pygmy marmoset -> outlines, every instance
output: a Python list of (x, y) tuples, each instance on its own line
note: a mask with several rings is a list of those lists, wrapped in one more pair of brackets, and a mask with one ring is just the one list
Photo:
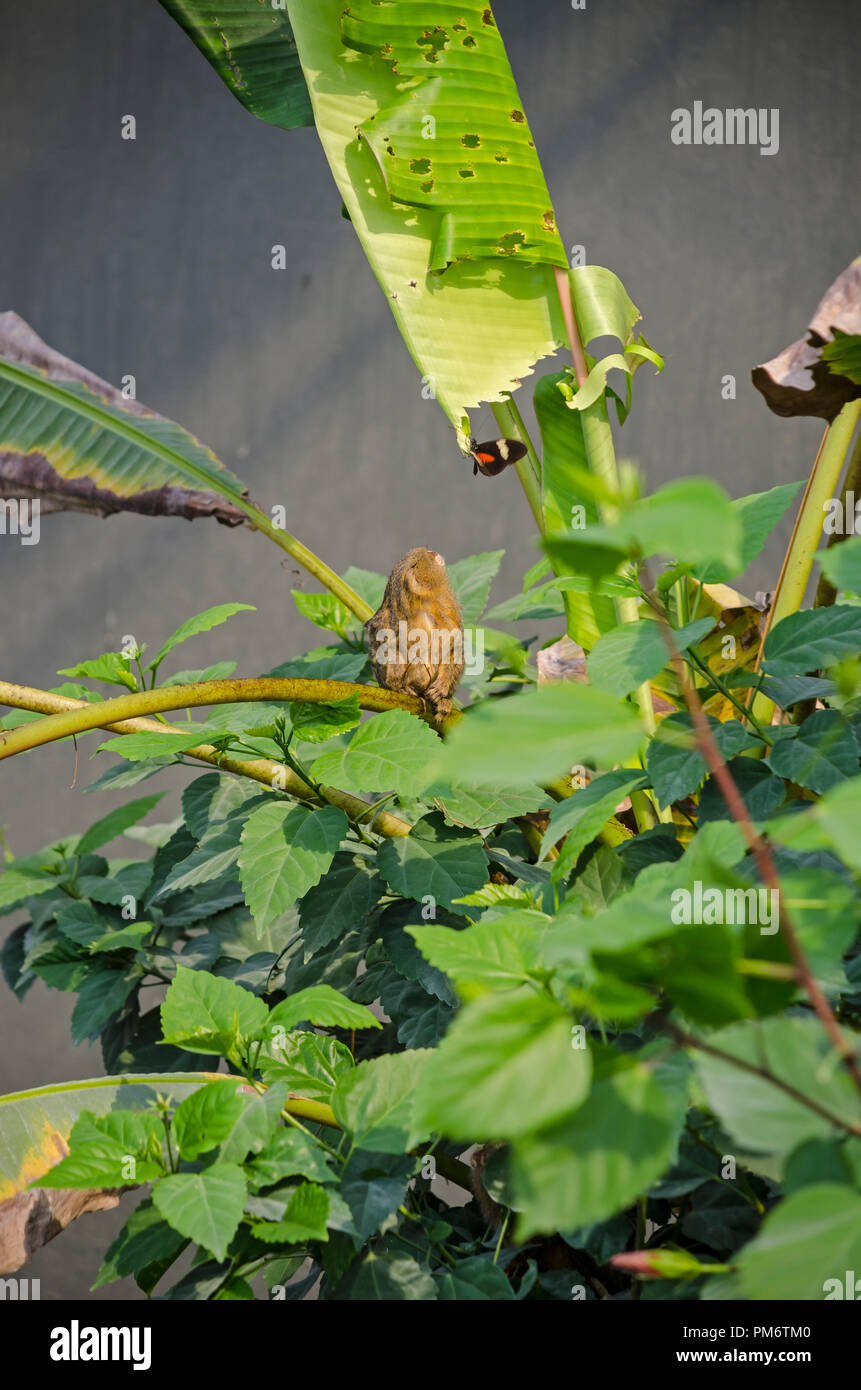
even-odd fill
[(381, 687), (415, 694), (428, 704), (436, 718), (449, 714), (453, 696), (464, 670), (462, 614), (447, 577), (443, 556), (434, 551), (420, 546), (410, 551), (391, 571), (380, 608), (365, 625), (375, 674)]

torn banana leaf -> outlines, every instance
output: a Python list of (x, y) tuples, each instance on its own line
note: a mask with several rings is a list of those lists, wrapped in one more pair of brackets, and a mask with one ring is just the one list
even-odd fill
[(489, 6), (470, 0), (415, 0), (405, 7), (355, 0), (346, 9), (342, 0), (288, 0), (288, 10), (312, 102), (317, 130), (348, 213), (426, 386), (458, 428), (466, 429), (465, 411), (483, 401), (499, 401), (565, 340), (552, 267), (567, 264), (550, 199), (505, 50)]
[(46, 345), (23, 319), (11, 312), (0, 314), (0, 498), (39, 498), (42, 511), (74, 510), (105, 516), (122, 511), (193, 518), (210, 517), (230, 526), (240, 525), (255, 510), (247, 500), (247, 488), (205, 446), (179, 426), (153, 412)]

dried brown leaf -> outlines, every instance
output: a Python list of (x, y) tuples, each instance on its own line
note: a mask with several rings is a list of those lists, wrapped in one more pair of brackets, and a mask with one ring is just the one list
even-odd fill
[(861, 387), (846, 377), (833, 374), (822, 359), (821, 350), (825, 343), (832, 340), (836, 328), (847, 334), (861, 334), (861, 257), (858, 257), (830, 286), (817, 308), (804, 337), (787, 347), (770, 361), (753, 368), (752, 381), (773, 411), (780, 416), (815, 416), (831, 422), (846, 403), (861, 396)]

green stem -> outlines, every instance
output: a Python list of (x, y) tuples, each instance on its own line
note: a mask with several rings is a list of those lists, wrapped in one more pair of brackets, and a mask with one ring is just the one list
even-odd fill
[(774, 740), (756, 720), (752, 712), (740, 701), (717, 673), (713, 672), (692, 648), (682, 655), (708, 680), (715, 690), (731, 703), (737, 710), (743, 719), (749, 722), (751, 726), (764, 743), (771, 747)]
[[(647, 1198), (641, 1195), (637, 1198), (635, 1212), (635, 1248), (639, 1250), (645, 1247), (647, 1223)], [(642, 1280), (636, 1276), (632, 1282), (632, 1288), (631, 1293), (632, 1299), (639, 1299), (642, 1294)]]
[[(229, 757), (211, 745), (201, 745), (182, 749), (182, 757), (204, 762), (223, 772), (250, 778), (271, 789), (275, 788), (303, 800), (317, 802), (318, 798), (313, 789), (283, 764), (264, 758), (247, 761)], [(53, 716), (62, 713), (74, 713), (95, 708), (92, 704), (32, 688), (15, 686), (0, 681), (0, 703)], [(98, 724), (110, 732), (122, 734), (145, 732), (162, 734), (186, 731), (169, 724), (143, 718)], [(368, 815), (374, 808), (359, 798), (333, 787), (326, 786), (321, 789), (326, 802), (340, 807), (351, 820)], [(376, 833), (388, 838), (409, 835), (412, 826), (389, 811), (377, 810), (370, 825)], [(25, 727), (34, 730), (43, 730), (47, 719)], [(3, 748), (3, 734), (0, 730), (0, 757), (11, 755)], [(112, 702), (104, 701), (95, 706), (102, 712)], [(158, 690), (147, 695), (165, 693)], [(13, 731), (5, 736), (11, 739)]]
[[(844, 519), (846, 515), (847, 494), (852, 493), (854, 497), (861, 498), (861, 432), (859, 432), (853, 453), (848, 466), (841, 497)], [(832, 606), (836, 600), (837, 591), (823, 572), (819, 580), (814, 603), (815, 607)], [(843, 534), (835, 532), (829, 536), (828, 547), (838, 544), (848, 538), (852, 533), (847, 526)]]
[[(339, 1156), (337, 1152), (333, 1147), (329, 1145), (318, 1136), (314, 1136), (312, 1132), (291, 1112), (287, 1105), (282, 1110), (281, 1114), (285, 1122), (298, 1129), (311, 1138), (316, 1140), (325, 1151), (332, 1157), (338, 1161)], [(332, 1114), (332, 1128), (335, 1125), (334, 1112)]]
[[(613, 438), (607, 408), (606, 395), (602, 395), (595, 403), (580, 412), (585, 450), (589, 469), (614, 495), (619, 493), (619, 480)], [(555, 268), (556, 282), (571, 349), (575, 378), (579, 389), (585, 383), (588, 373), (583, 343), (576, 317), (568, 272)], [(647, 790), (631, 792), (631, 806), (639, 831), (649, 829), (659, 821), (672, 823), (671, 808), (660, 809), (656, 801)], [(633, 693), (646, 733), (651, 736), (657, 728), (650, 683), (645, 682)], [(620, 624), (639, 621), (639, 601), (634, 598), (619, 598), (614, 601)], [(598, 512), (603, 523), (608, 524), (617, 518), (617, 508), (598, 502)], [(640, 766), (639, 762), (631, 761), (627, 765)]]
[(669, 1022), (667, 1028), (674, 1038), (684, 1047), (702, 1052), (769, 1083), (789, 1096), (800, 1105), (812, 1111), (830, 1124), (843, 1130), (856, 1137), (861, 1136), (861, 1122), (853, 1122), (821, 1105), (815, 1098), (801, 1091), (767, 1068), (747, 1061), (741, 1057), (715, 1047), (707, 1041), (689, 1033)]
[[(73, 710), (55, 714), (10, 731), (0, 731), (0, 760), (31, 748), (102, 726), (146, 715), (186, 708), (240, 702), (277, 701), (334, 702), (357, 696), (361, 708), (376, 711), (405, 709), (421, 717), (423, 705), (418, 698), (375, 687), (340, 681), (260, 677), (198, 682), (183, 686), (162, 687), (85, 704)], [(0, 683), (0, 703), (7, 703), (3, 692), (16, 689)]]
[[(822, 532), (826, 500), (836, 495), (840, 478), (861, 408), (860, 399), (846, 404), (825, 432), (803, 497), (764, 631), (756, 669), (760, 667), (764, 643), (772, 627), (801, 606)], [(752, 703), (753, 713), (760, 724), (770, 724), (775, 707), (774, 703), (760, 692)]]
[(690, 620), (690, 608), (688, 600), (688, 582), (687, 577), (683, 575), (676, 583), (674, 587), (677, 605), (678, 617), (679, 626), (685, 626)]
[(167, 1115), (162, 1113), (162, 1122), (165, 1134), (165, 1141), (168, 1164), (171, 1172), (176, 1172), (178, 1165), (174, 1157), (171, 1144), (170, 1129), (170, 1123)]
[(541, 464), (513, 395), (510, 392), (502, 404), (508, 408), (508, 412), (516, 432), (512, 437), (517, 438), (527, 446), (527, 456), (532, 466), (536, 478), (540, 485), (542, 474)]
[[(672, 824), (672, 812), (670, 807), (660, 808), (654, 795), (643, 789), (630, 792), (631, 807), (639, 830), (649, 829), (659, 822)], [(634, 691), (634, 700), (639, 710), (645, 730), (650, 737), (655, 733), (657, 725), (650, 682), (646, 681)], [(634, 623), (640, 620), (638, 599), (634, 597), (620, 597), (613, 600), (620, 623)], [(603, 507), (599, 505), (599, 511), (604, 522), (615, 520), (616, 508)], [(640, 759), (633, 758), (626, 761), (625, 766), (642, 767)], [(610, 430), (608, 419), (606, 430)]]
[(499, 1256), (509, 1222), (510, 1216), (510, 1210), (506, 1210), (505, 1216), (500, 1226), (499, 1234), (492, 1262), (496, 1266)]
[(523, 443), (527, 448), (527, 455), (514, 465), (540, 533), (544, 534), (544, 522), (541, 496), (540, 475), (540, 464), (519, 412), (510, 398), (491, 404), (496, 421), (506, 438), (511, 438)]
[(255, 527), (285, 551), (311, 574), (363, 623), (373, 615), (373, 609), (351, 587), (311, 550), (289, 533), (273, 525), (264, 514), (252, 505), (239, 502)]
[(283, 1109), (292, 1117), (302, 1117), (310, 1120), (315, 1123), (322, 1124), (332, 1128), (340, 1128), (331, 1106), (323, 1102), (304, 1098), (291, 1096)]

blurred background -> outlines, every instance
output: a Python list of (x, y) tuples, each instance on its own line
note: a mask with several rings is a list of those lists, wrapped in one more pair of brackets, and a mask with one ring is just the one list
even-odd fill
[[(451, 561), (484, 549), (507, 550), (491, 601), (510, 596), (535, 558), (532, 520), (513, 470), (496, 481), (474, 478), (439, 407), (422, 399), (420, 379), (349, 224), (314, 130), (278, 131), (247, 114), (156, 0), (44, 0), (30, 6), (0, 0), (4, 40), (0, 53), (0, 310), (14, 309), (53, 347), (116, 384), (132, 373), (140, 400), (198, 434), (248, 485), (258, 502), (287, 506), (287, 527), (338, 570), (354, 565), (386, 572), (409, 547), (427, 543)], [(617, 439), (618, 453), (638, 460), (650, 488), (682, 474), (711, 474), (736, 496), (807, 476), (822, 433), (821, 421), (777, 419), (749, 384), (750, 369), (801, 336), (823, 292), (859, 251), (858, 0), (616, 0), (573, 10), (568, 0), (495, 0), (494, 5), (567, 246), (583, 244), (588, 261), (613, 268), (644, 315), (642, 330), (668, 363), (662, 377), (638, 373), (633, 412)], [(67, 515), (43, 516), (40, 545), (0, 537), (0, 678), (43, 688), (57, 683), (57, 670), (118, 646), (126, 633), (157, 646), (183, 619), (213, 604), (236, 600), (257, 606), (184, 649), (170, 670), (235, 657), (239, 674), (256, 674), (327, 639), (295, 613), (290, 587), (316, 588), (265, 538), (209, 522)], [(18, 856), (84, 827), (137, 791), (81, 796), (107, 762), (82, 755), (74, 790), (72, 750), (63, 743), (5, 762), (0, 770), (0, 826)], [(69, 1042), (72, 997), (35, 986), (20, 1004), (0, 981), (0, 1093), (103, 1073), (100, 1051)], [(42, 1280), (42, 1298), (85, 1298), (109, 1241), (138, 1199), (132, 1194), (116, 1213), (85, 1217), (20, 1272)], [(670, 142), (671, 112), (700, 100), (705, 106), (779, 108), (780, 152), (762, 157), (756, 147), (677, 147)], [(774, 587), (791, 513), (740, 586), (749, 594)], [(185, 773), (170, 770), (158, 819), (174, 815)], [(140, 1297), (128, 1281), (99, 1291), (98, 1297)], [(287, 246), (287, 269), (270, 268), (274, 243)], [(736, 376), (737, 399), (722, 400), (721, 378)], [(120, 138), (126, 114), (136, 116), (137, 140)], [(517, 400), (528, 416), (529, 381)], [(0, 920), (2, 936), (21, 919)]]

